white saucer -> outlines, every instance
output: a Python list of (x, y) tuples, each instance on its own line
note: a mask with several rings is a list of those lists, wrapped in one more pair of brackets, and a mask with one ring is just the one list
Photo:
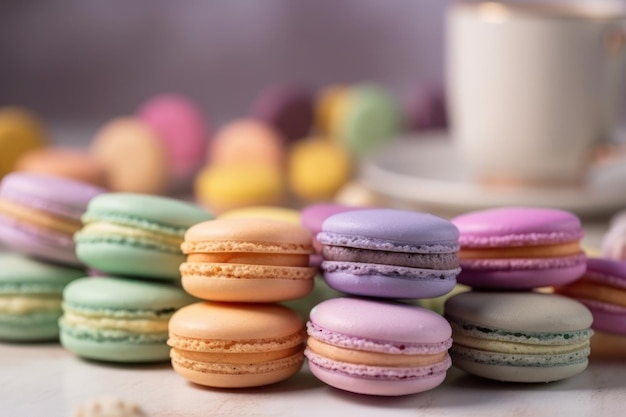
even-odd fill
[(558, 208), (574, 212), (581, 216), (607, 215), (626, 208), (626, 161), (593, 167), (585, 187), (543, 188), (499, 188), (485, 186), (474, 182), (471, 175), (459, 156), (445, 132), (434, 132), (420, 137), (402, 138), (388, 147), (363, 161), (360, 168), (360, 178), (364, 185), (379, 194), (390, 199), (398, 205), (424, 210), (437, 211), (454, 214), (481, 209), (502, 206), (528, 206)]

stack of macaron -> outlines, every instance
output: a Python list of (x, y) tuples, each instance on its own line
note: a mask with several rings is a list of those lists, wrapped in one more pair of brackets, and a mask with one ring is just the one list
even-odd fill
[(178, 267), (185, 260), (180, 248), (186, 230), (195, 223), (213, 219), (212, 214), (193, 204), (165, 197), (130, 193), (103, 193), (91, 200), (82, 218), (82, 227), (75, 233), (76, 255), (92, 272), (95, 276), (78, 279), (66, 286), (63, 295), (63, 314), (59, 322), (61, 330), (61, 343), (66, 349), (83, 358), (115, 362), (142, 362), (165, 361), (169, 359), (169, 349), (166, 343), (168, 322), (174, 311), (196, 300), (180, 288)]
[(105, 169), (109, 187), (112, 191), (154, 194), (165, 194), (169, 192), (183, 190), (190, 184), (197, 171), (203, 164), (209, 141), (210, 127), (208, 120), (197, 104), (187, 97), (177, 94), (159, 94), (148, 99), (142, 103), (134, 114), (114, 118), (100, 127), (93, 137), (89, 152)]
[(429, 214), (401, 210), (372, 208), (336, 212), (325, 219), (316, 238), (321, 246), (323, 260), (321, 264), (325, 280), (331, 288), (350, 295), (321, 302), (312, 309), (307, 326), (309, 337), (305, 353), (311, 370), (320, 380), (336, 388), (362, 394), (394, 396), (416, 393), (432, 389), (442, 383), (451, 364), (448, 350), (452, 344), (450, 325), (442, 316), (429, 310), (399, 300), (435, 297), (448, 293), (454, 288), (459, 271), (458, 250), (458, 231), (454, 225), (445, 219)]
[(587, 259), (580, 245), (583, 233), (580, 221), (573, 213), (561, 210), (524, 207), (506, 207), (466, 213), (451, 220), (459, 228), (461, 248), (459, 254), (462, 270), (457, 280), (473, 289), (453, 296), (445, 302), (444, 314), (452, 326), (454, 343), (450, 351), (455, 366), (469, 373), (491, 379), (514, 382), (549, 382), (571, 377), (581, 372), (587, 367), (590, 350), (592, 315), (582, 303), (541, 289), (573, 283), (585, 273)]
[(85, 275), (84, 266), (76, 256), (73, 235), (80, 227), (80, 218), (92, 198), (106, 191), (102, 188), (70, 179), (20, 172), (12, 172), (4, 177), (0, 185), (0, 242), (13, 253), (2, 253), (0, 280), (0, 340), (28, 341), (53, 340), (58, 338), (59, 331), (57, 323), (61, 310), (61, 294), (66, 284), (75, 279)]
[(311, 234), (306, 229), (293, 222), (253, 215), (249, 217), (237, 215), (199, 223), (186, 230), (182, 249), (188, 258), (180, 266), (183, 288), (190, 294), (205, 301), (192, 304), (177, 311), (170, 321), (168, 341), (173, 368), (178, 373), (194, 383), (215, 388), (238, 388), (265, 385), (281, 381), (297, 373), (304, 362), (303, 350), (306, 336), (302, 319), (294, 310), (277, 303), (304, 297), (312, 290), (316, 269), (309, 266), (309, 257), (313, 251)]

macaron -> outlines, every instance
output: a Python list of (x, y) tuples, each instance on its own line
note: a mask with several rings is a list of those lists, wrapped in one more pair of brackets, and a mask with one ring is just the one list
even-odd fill
[(46, 263), (15, 253), (0, 253), (0, 314), (0, 340), (23, 342), (57, 340), (59, 335), (58, 320), (61, 315), (62, 292), (65, 286), (73, 280), (84, 276), (84, 269), (72, 268), (50, 263)]
[(405, 118), (410, 129), (416, 131), (424, 131), (438, 129), (443, 129), (447, 127), (448, 121), (444, 90), (441, 85), (423, 84), (418, 86), (413, 90), (405, 108)]
[(183, 288), (191, 294), (205, 300), (233, 302), (272, 302), (283, 301), (305, 297), (312, 289), (316, 269), (309, 267), (309, 256), (313, 251), (310, 234), (306, 229), (288, 222), (265, 219), (220, 219), (196, 224), (187, 230), (182, 248), (188, 259), (180, 267)]
[(347, 152), (336, 142), (322, 138), (307, 138), (292, 145), (289, 152), (287, 173), (289, 188), (294, 195), (305, 202), (325, 201), (331, 200), (352, 175), (352, 161)]
[(219, 219), (250, 218), (263, 218), (284, 221), (294, 224), (300, 224), (300, 213), (298, 210), (286, 207), (278, 206), (249, 206), (236, 208), (221, 213), (216, 217)]
[(462, 270), (458, 277), (459, 283), (478, 288), (509, 289), (528, 289), (547, 286), (562, 285), (576, 280), (584, 273), (586, 266), (586, 256), (581, 248), (580, 242), (583, 236), (583, 232), (579, 218), (572, 213), (561, 210), (524, 207), (505, 207), (467, 213), (450, 220), (458, 227), (460, 234), (459, 240), (461, 247), (459, 254)]
[(448, 350), (452, 344), (450, 325), (443, 317), (429, 310), (397, 302), (354, 298), (336, 298), (319, 303), (311, 312), (307, 325), (308, 339), (305, 352), (311, 372), (323, 382), (333, 387), (354, 393), (385, 396), (397, 396), (423, 392), (436, 387), (442, 383), (451, 364)]
[(211, 164), (235, 164), (239, 165), (251, 163), (260, 164), (267, 164), (278, 167), (283, 166), (285, 159), (285, 140), (274, 127), (262, 121), (250, 118), (235, 119), (221, 127), (217, 132), (211, 143), (208, 157)]
[(335, 111), (339, 113), (331, 120), (331, 136), (337, 139), (352, 156), (361, 157), (376, 150), (396, 137), (402, 125), (402, 117), (400, 107), (393, 96), (383, 87), (373, 84), (360, 84), (350, 87), (348, 92), (341, 97), (344, 102), (338, 104), (339, 108)]
[(61, 147), (57, 146), (47, 146), (32, 150), (24, 154), (17, 162), (15, 170), (74, 179), (80, 181), (96, 185), (104, 188), (108, 188), (108, 175), (104, 164), (87, 151), (82, 149)]
[(348, 294), (390, 298), (429, 298), (446, 294), (454, 288), (459, 271), (458, 248), (458, 230), (453, 224), (442, 218), (426, 213), (392, 209), (367, 209), (334, 214), (325, 220), (317, 239), (322, 245), (323, 261), (321, 265), (327, 283), (333, 288)]
[(173, 182), (181, 182), (189, 180), (205, 162), (210, 133), (210, 127), (208, 119), (203, 113), (199, 106), (189, 98), (180, 94), (164, 93), (149, 98), (137, 109), (137, 117), (153, 129), (158, 134), (160, 141), (163, 143), (168, 159)]
[(174, 280), (180, 277), (178, 267), (185, 259), (180, 249), (184, 234), (190, 226), (213, 218), (212, 214), (191, 203), (166, 197), (128, 193), (107, 193), (99, 196), (91, 201), (82, 219), (84, 226), (75, 234), (76, 252), (79, 259), (91, 268), (111, 274)]
[(5, 175), (15, 169), (15, 165), (21, 156), (34, 149), (44, 146), (49, 141), (48, 136), (43, 126), (36, 116), (31, 112), (24, 108), (12, 106), (0, 107), (0, 179)]
[(32, 173), (14, 172), (5, 176), (0, 184), (0, 241), (10, 248), (41, 259), (73, 265), (82, 265), (75, 254), (73, 234), (81, 228), (81, 217), (91, 199), (106, 191), (100, 187), (66, 178), (48, 176)]
[(555, 291), (566, 296), (577, 300), (585, 305), (591, 312), (593, 316), (593, 329), (609, 333), (619, 334), (626, 336), (626, 263), (610, 259), (596, 258), (588, 258), (586, 271), (580, 279), (560, 287), (556, 287)]
[(192, 382), (205, 386), (221, 388), (240, 388), (267, 385), (281, 381), (297, 373), (300, 369), (304, 360), (303, 352), (306, 335), (302, 321), (296, 313), (286, 307), (274, 304), (217, 303), (203, 302), (189, 305), (177, 311), (170, 321), (168, 343), (171, 347), (172, 366), (177, 373)]
[(331, 136), (333, 127), (336, 119), (340, 116), (343, 105), (345, 102), (345, 98), (349, 91), (349, 86), (341, 84), (332, 84), (321, 89), (315, 100), (315, 125), (317, 133), (323, 136)]
[(285, 194), (284, 180), (281, 168), (272, 164), (251, 162), (243, 164), (211, 164), (207, 166), (196, 176), (194, 184), (194, 195), (199, 204), (218, 214), (237, 208), (262, 205), (278, 205), (283, 202)]
[(166, 343), (168, 335), (168, 322), (176, 310), (195, 301), (178, 286), (152, 281), (111, 277), (89, 277), (76, 280), (66, 286), (63, 295), (63, 315), (59, 321), (61, 343), (66, 349), (84, 358), (116, 362), (151, 362), (168, 360), (169, 349)]
[(171, 184), (171, 175), (167, 150), (158, 132), (138, 117), (125, 116), (112, 119), (100, 128), (95, 134), (89, 149), (90, 153), (104, 165), (108, 173), (110, 190), (118, 192), (128, 192), (152, 194), (162, 194), (168, 191)]
[(594, 332), (590, 329), (593, 318), (588, 309), (580, 303), (559, 295), (533, 292), (481, 292), (471, 291), (458, 294), (448, 299), (444, 305), (444, 314), (452, 325), (454, 345), (449, 349), (454, 366), (471, 374), (494, 380), (513, 382), (547, 382), (561, 380), (579, 374), (587, 368), (590, 350), (588, 341)]
[(276, 84), (268, 87), (259, 92), (252, 103), (250, 110), (251, 117), (262, 121), (272, 126), (284, 137), (287, 142), (293, 142), (299, 139), (306, 137), (312, 127), (314, 115), (313, 95), (305, 89), (295, 85), (283, 84)]

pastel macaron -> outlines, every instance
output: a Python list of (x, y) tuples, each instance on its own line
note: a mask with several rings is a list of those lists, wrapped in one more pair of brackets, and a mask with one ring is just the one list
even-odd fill
[(593, 316), (592, 329), (626, 336), (626, 262), (600, 258), (588, 258), (586, 271), (580, 279), (555, 289), (559, 293), (579, 301), (589, 308)]
[(295, 312), (281, 305), (269, 303), (258, 304), (201, 302), (192, 304), (177, 311), (169, 322), (169, 336), (168, 343), (171, 349), (172, 366), (176, 372), (193, 383), (215, 388), (240, 388), (267, 385), (281, 381), (297, 373), (300, 369), (304, 360), (303, 352), (306, 335), (302, 320)]
[(323, 261), (321, 265), (326, 282), (333, 288), (348, 294), (390, 298), (429, 298), (446, 294), (454, 288), (459, 271), (458, 248), (458, 230), (453, 224), (442, 218), (430, 214), (396, 209), (369, 209), (343, 212), (328, 217), (322, 225), (322, 232), (317, 234), (317, 239), (322, 245)]
[(0, 184), (0, 241), (12, 249), (45, 260), (73, 265), (82, 265), (75, 253), (73, 234), (81, 228), (81, 217), (90, 201), (95, 197), (105, 192), (103, 188), (71, 179), (24, 172), (14, 172), (5, 176)]
[(21, 171), (68, 178), (88, 183), (108, 189), (108, 174), (106, 168), (97, 158), (87, 151), (82, 149), (56, 146), (47, 146), (32, 150), (24, 154), (17, 162), (15, 169), (17, 171)]
[(306, 137), (313, 124), (313, 96), (305, 89), (294, 85), (284, 84), (276, 84), (263, 89), (253, 100), (250, 110), (251, 117), (265, 122), (275, 127), (281, 134), (287, 142), (293, 142), (299, 139)]
[(48, 143), (49, 139), (42, 124), (35, 114), (25, 108), (14, 106), (0, 107), (0, 179), (5, 175), (14, 170), (17, 162), (23, 155), (30, 151), (41, 147)]
[(459, 253), (462, 270), (457, 280), (461, 283), (473, 287), (504, 289), (525, 289), (566, 284), (575, 280), (584, 273), (586, 266), (586, 257), (579, 244), (584, 235), (579, 218), (572, 213), (563, 210), (522, 207), (505, 207), (466, 213), (450, 220), (459, 228), (461, 249)]
[(65, 286), (75, 279), (83, 277), (85, 273), (84, 269), (66, 267), (57, 264), (41, 262), (20, 254), (7, 252), (0, 254), (0, 317), (0, 340), (23, 342), (57, 340), (59, 335), (58, 320), (61, 315), (62, 292)]
[(590, 352), (589, 341), (593, 333), (590, 327), (593, 319), (589, 310), (581, 303), (559, 295), (533, 292), (480, 292), (470, 291), (455, 295), (447, 300), (444, 307), (444, 314), (452, 325), (454, 344), (450, 351), (454, 366), (475, 375), (494, 380), (513, 382), (547, 382), (560, 380), (579, 374), (586, 369)]
[(448, 350), (452, 344), (450, 325), (442, 316), (426, 309), (396, 302), (354, 298), (335, 298), (321, 303), (314, 307), (307, 324), (308, 340), (305, 352), (311, 372), (319, 379), (330, 386), (355, 393), (384, 396), (397, 396), (418, 393), (434, 388), (442, 383), (451, 364)]
[(191, 294), (201, 299), (215, 301), (238, 302), (273, 302), (290, 300), (303, 297), (311, 292), (316, 269), (309, 267), (309, 256), (313, 251), (310, 232), (300, 226), (287, 222), (268, 219), (253, 218), (241, 219), (219, 219), (200, 223), (189, 228), (185, 234), (182, 250), (187, 256), (187, 260), (180, 267), (183, 288)]
[(129, 193), (107, 193), (99, 196), (91, 201), (82, 219), (84, 226), (75, 234), (76, 252), (79, 259), (91, 268), (111, 274), (175, 280), (180, 277), (178, 267), (185, 259), (180, 248), (186, 230), (193, 225), (213, 218), (212, 214), (191, 203), (167, 197)]
[(164, 93), (149, 98), (141, 104), (137, 112), (137, 117), (151, 127), (158, 135), (165, 148), (173, 181), (178, 182), (189, 180), (204, 163), (206, 159), (210, 133), (209, 121), (198, 105), (189, 98), (180, 94)]
[(83, 358), (116, 362), (145, 362), (164, 361), (169, 358), (169, 349), (166, 343), (168, 335), (168, 322), (176, 310), (195, 301), (178, 286), (152, 281), (111, 277), (87, 277), (74, 281), (66, 287), (63, 293), (63, 315), (59, 322), (61, 330), (61, 343), (68, 350)]
[(110, 190), (117, 192), (127, 192), (153, 194), (162, 194), (168, 191), (171, 185), (171, 175), (168, 152), (158, 132), (138, 117), (126, 116), (112, 119), (99, 128), (92, 140), (89, 151), (105, 168), (108, 176)]

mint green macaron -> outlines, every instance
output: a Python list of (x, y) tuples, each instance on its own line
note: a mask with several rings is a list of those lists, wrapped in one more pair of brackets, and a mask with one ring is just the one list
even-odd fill
[(194, 204), (171, 198), (149, 195), (126, 193), (107, 193), (92, 199), (82, 219), (84, 226), (74, 237), (77, 257), (88, 266), (97, 270), (116, 275), (131, 276), (159, 279), (176, 279), (180, 277), (178, 267), (186, 259), (179, 248), (183, 240), (185, 231), (192, 225), (215, 218), (212, 214)]
[(65, 286), (73, 280), (85, 275), (85, 270), (38, 261), (16, 253), (0, 253), (0, 340), (19, 342), (29, 342), (55, 340), (59, 337), (58, 319), (61, 314), (62, 293)]
[(144, 362), (165, 361), (169, 359), (169, 349), (166, 344), (169, 319), (177, 309), (197, 300), (187, 294), (180, 287), (170, 283), (112, 277), (89, 277), (76, 280), (66, 287), (63, 293), (63, 315), (59, 321), (61, 332), (60, 337), (62, 345), (68, 350), (82, 357), (97, 360), (119, 362)]

